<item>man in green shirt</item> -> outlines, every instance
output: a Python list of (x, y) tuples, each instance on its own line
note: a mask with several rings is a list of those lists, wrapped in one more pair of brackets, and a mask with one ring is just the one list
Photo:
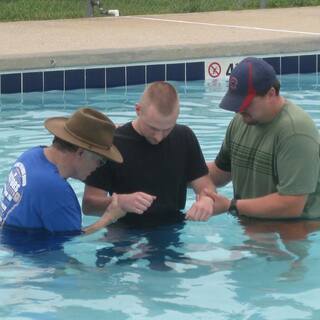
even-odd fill
[[(280, 85), (273, 68), (262, 59), (254, 58), (246, 58), (239, 63), (230, 75), (228, 91), (221, 102), (220, 107), (236, 113), (228, 127), (224, 141), (214, 162), (208, 164), (211, 178), (217, 187), (223, 186), (232, 180), (233, 186), (234, 198), (230, 200), (223, 196), (212, 192), (207, 193), (216, 202), (213, 215), (228, 211), (235, 214), (258, 218), (271, 219), (306, 218), (320, 218), (320, 184), (319, 133), (314, 122), (308, 114), (300, 108), (279, 95)], [(187, 217), (192, 220), (203, 220), (194, 215)]]

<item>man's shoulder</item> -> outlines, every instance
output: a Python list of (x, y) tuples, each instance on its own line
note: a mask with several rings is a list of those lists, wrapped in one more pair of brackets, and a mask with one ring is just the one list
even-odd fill
[(313, 121), (310, 115), (301, 107), (290, 101), (286, 101), (285, 106), (285, 108), (288, 114), (292, 116), (296, 116), (297, 121), (298, 120), (300, 119), (309, 121), (309, 120)]
[(193, 136), (195, 135), (193, 131), (189, 126), (182, 124), (176, 124), (174, 128), (173, 133), (179, 135), (184, 135), (188, 136), (193, 135)]
[(43, 147), (37, 146), (30, 148), (23, 152), (18, 159), (29, 159), (30, 157), (37, 156), (41, 156), (39, 155), (43, 154)]
[(188, 131), (192, 131), (192, 129), (188, 126), (183, 124), (177, 123), (175, 126), (175, 128), (179, 129), (177, 130)]
[(315, 123), (309, 114), (302, 108), (289, 101), (286, 101), (284, 108), (285, 113), (285, 117), (283, 117), (283, 121), (287, 123), (286, 124), (287, 130), (292, 130), (292, 134), (296, 133), (299, 134), (307, 134), (318, 135), (318, 131)]
[(117, 126), (115, 132), (118, 133), (127, 132), (132, 130), (132, 122), (126, 122), (128, 123), (121, 124), (117, 124)]

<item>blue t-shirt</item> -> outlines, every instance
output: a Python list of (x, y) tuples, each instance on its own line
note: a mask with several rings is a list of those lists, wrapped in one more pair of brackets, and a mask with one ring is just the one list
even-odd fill
[(59, 175), (58, 168), (45, 157), (43, 147), (34, 147), (21, 155), (14, 164), (9, 174), (8, 180), (4, 186), (0, 202), (0, 225), (17, 227), (18, 228), (44, 230), (51, 232), (80, 232), (82, 220), (81, 209), (78, 200), (71, 186), (64, 178)]

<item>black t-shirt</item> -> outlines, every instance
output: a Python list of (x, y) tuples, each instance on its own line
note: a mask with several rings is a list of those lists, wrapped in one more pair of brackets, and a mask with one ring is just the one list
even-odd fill
[(140, 220), (149, 220), (162, 222), (176, 220), (183, 218), (180, 211), (185, 208), (187, 184), (192, 181), (207, 174), (208, 170), (201, 150), (197, 138), (191, 129), (186, 126), (177, 124), (166, 138), (160, 143), (156, 145), (152, 145), (142, 136), (135, 131), (130, 122), (116, 129), (114, 143), (122, 154), (124, 162), (121, 164), (109, 161), (103, 166), (99, 168), (89, 176), (86, 182), (87, 184), (107, 191), (111, 194), (115, 192), (119, 194), (128, 193), (132, 193), (140, 191), (153, 195), (157, 197), (150, 208), (142, 215), (129, 213), (120, 221), (132, 224), (138, 224)]

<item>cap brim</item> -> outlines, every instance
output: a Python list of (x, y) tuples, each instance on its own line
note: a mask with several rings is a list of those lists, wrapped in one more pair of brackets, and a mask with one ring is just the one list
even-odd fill
[(235, 112), (239, 112), (241, 107), (243, 103), (246, 98), (246, 96), (242, 96), (233, 94), (228, 91), (225, 95), (220, 103), (219, 107), (226, 110)]
[(65, 124), (68, 118), (64, 117), (53, 117), (55, 118), (50, 118), (45, 121), (44, 125), (48, 130), (50, 132), (54, 135), (63, 140), (82, 148), (95, 153), (109, 159), (118, 163), (122, 163), (123, 159), (118, 149), (113, 145), (109, 148), (110, 147), (100, 147), (94, 146), (84, 142), (69, 134), (65, 129)]

